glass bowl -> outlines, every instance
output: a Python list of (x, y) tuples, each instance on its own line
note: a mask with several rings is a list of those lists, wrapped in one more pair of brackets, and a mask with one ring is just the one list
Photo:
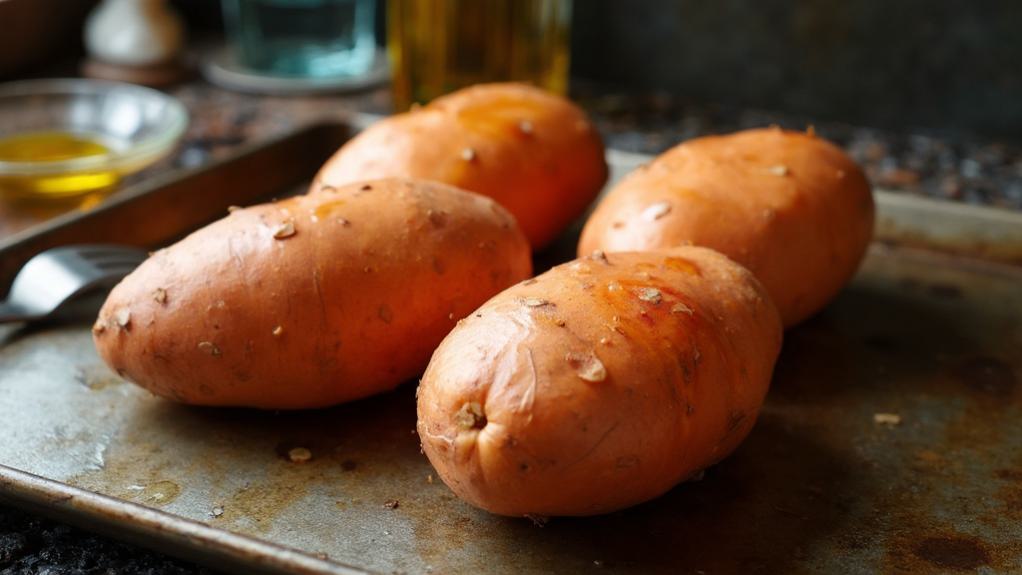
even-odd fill
[(188, 112), (178, 100), (159, 91), (135, 85), (115, 82), (78, 79), (52, 79), (0, 83), (0, 195), (13, 199), (56, 200), (74, 198), (112, 189), (122, 176), (138, 171), (168, 154), (179, 140), (188, 124)]

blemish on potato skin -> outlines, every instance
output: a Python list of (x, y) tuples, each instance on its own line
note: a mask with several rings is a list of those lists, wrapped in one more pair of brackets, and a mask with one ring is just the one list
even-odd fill
[(197, 348), (207, 354), (214, 357), (220, 357), (222, 353), (221, 349), (214, 343), (209, 341), (202, 341), (198, 343)]
[(662, 295), (659, 289), (653, 288), (646, 287), (638, 289), (638, 297), (642, 300), (653, 304), (654, 305), (659, 305), (662, 300)]
[(428, 209), (426, 213), (428, 219), (434, 228), (443, 228), (447, 222), (447, 214), (441, 210)]
[(129, 331), (131, 327), (131, 313), (129, 309), (125, 308), (120, 308), (113, 313), (114, 324), (123, 331)]
[(583, 380), (593, 383), (598, 383), (604, 381), (607, 377), (607, 372), (605, 367), (601, 360), (592, 352), (570, 352), (566, 354), (565, 359), (575, 370), (578, 377)]
[(391, 309), (388, 305), (384, 304), (379, 307), (378, 312), (378, 316), (384, 323), (389, 324), (393, 321), (393, 313)]
[(648, 206), (641, 212), (640, 217), (647, 222), (652, 222), (660, 219), (667, 215), (671, 212), (672, 208), (670, 203), (665, 201), (661, 201), (652, 204)]
[[(686, 365), (682, 364), (681, 366), (682, 374), (682, 378), (685, 385), (691, 385), (693, 381), (693, 377), (692, 370)], [(674, 390), (672, 387), (672, 394)]]
[(727, 426), (727, 432), (728, 434), (732, 433), (738, 429), (746, 419), (746, 413), (734, 409), (729, 415)]
[(458, 411), (454, 414), (454, 421), (458, 428), (463, 430), (482, 429), (487, 425), (487, 420), (482, 407), (478, 402), (465, 402)]
[(635, 455), (629, 455), (623, 456), (617, 458), (615, 462), (615, 467), (621, 469), (625, 469), (630, 468), (636, 466), (639, 462), (639, 458)]
[(281, 240), (294, 236), (297, 232), (294, 221), (293, 219), (289, 219), (273, 228), (272, 233), (273, 238)]
[(577, 261), (569, 264), (569, 269), (576, 274), (580, 275), (588, 273), (592, 270), (582, 261)]
[(154, 301), (160, 304), (165, 304), (167, 301), (167, 291), (162, 288), (156, 288), (153, 294)]
[(676, 314), (680, 313), (685, 314), (692, 316), (694, 312), (692, 309), (683, 303), (678, 302), (673, 305), (671, 309), (672, 313)]

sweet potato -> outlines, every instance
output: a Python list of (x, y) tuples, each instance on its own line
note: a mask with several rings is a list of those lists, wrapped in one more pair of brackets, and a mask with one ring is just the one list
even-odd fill
[(533, 87), (517, 84), (484, 84), (464, 89), (436, 100), (423, 108), (381, 120), (347, 143), (322, 167), (311, 191), (369, 178), (397, 176), (439, 181), (491, 197), (510, 210), (536, 250), (546, 245), (586, 209), (605, 183), (607, 172), (602, 141), (582, 110), (568, 100)]
[(121, 375), (160, 396), (191, 404), (291, 408), (327, 406), (385, 391), (422, 372), (432, 351), (458, 320), (503, 288), (531, 275), (529, 244), (508, 212), (491, 200), (438, 183), (382, 180), (349, 185), (324, 193), (241, 209), (155, 254), (113, 289), (94, 327), (95, 344), (103, 359)]
[(762, 405), (781, 342), (782, 328), (778, 312), (751, 273), (715, 251), (684, 246), (661, 253), (599, 254), (560, 266), (499, 293), (461, 323), (446, 337), (434, 354), (418, 389), (418, 430), (424, 451), (445, 483), (462, 499), (500, 515), (580, 516), (605, 513), (654, 498), (729, 454), (748, 434)]
[(837, 147), (813, 135), (770, 128), (691, 140), (664, 153), (650, 164), (633, 172), (607, 194), (586, 224), (578, 248), (579, 255), (598, 249), (609, 251), (639, 251), (691, 244), (715, 248), (750, 269), (768, 290), (787, 326), (795, 325), (823, 307), (855, 273), (871, 238), (875, 209), (869, 185), (861, 169)]

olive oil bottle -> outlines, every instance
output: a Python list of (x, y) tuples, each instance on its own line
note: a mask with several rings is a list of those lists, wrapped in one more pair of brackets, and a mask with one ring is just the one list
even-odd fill
[(566, 93), (568, 83), (571, 0), (388, 0), (388, 52), (391, 59), (395, 108), (401, 112), (414, 103), (424, 103), (448, 92), (476, 83), (508, 80), (527, 82), (557, 93)]

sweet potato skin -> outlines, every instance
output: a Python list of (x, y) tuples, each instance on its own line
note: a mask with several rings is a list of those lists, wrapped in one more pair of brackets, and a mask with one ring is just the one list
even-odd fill
[(314, 196), (304, 196), (239, 210), (155, 254), (111, 291), (94, 328), (95, 345), (105, 362), (123, 376), (160, 396), (191, 404), (285, 409), (327, 406), (385, 391), (422, 372), (434, 348), (459, 319), (502, 288), (531, 275), (530, 247), (510, 214), (490, 199), (440, 184), (402, 180), (382, 180), (354, 184)]
[(855, 273), (873, 233), (874, 205), (868, 181), (859, 167), (841, 149), (811, 134), (769, 128), (690, 140), (664, 153), (650, 164), (630, 174), (606, 195), (585, 225), (577, 250), (580, 255), (599, 249), (607, 251), (641, 251), (681, 245), (698, 245), (716, 249), (750, 269), (769, 291), (787, 326), (796, 325), (826, 305)]
[(483, 84), (461, 90), (435, 100), (425, 107), (379, 121), (345, 144), (321, 169), (311, 191), (363, 179), (396, 176), (439, 181), (491, 197), (508, 209), (514, 216), (536, 250), (548, 244), (585, 210), (602, 188), (608, 174), (601, 139), (583, 111), (568, 100), (533, 87), (520, 84)]
[(583, 516), (609, 512), (649, 500), (729, 454), (751, 430), (766, 393), (783, 332), (779, 316), (762, 287), (748, 271), (712, 250), (686, 246), (661, 253), (621, 253), (576, 260), (503, 291), (458, 325), (436, 350), (418, 388), (418, 430), (424, 451), (445, 483), (462, 499), (494, 513), (512, 516)]

